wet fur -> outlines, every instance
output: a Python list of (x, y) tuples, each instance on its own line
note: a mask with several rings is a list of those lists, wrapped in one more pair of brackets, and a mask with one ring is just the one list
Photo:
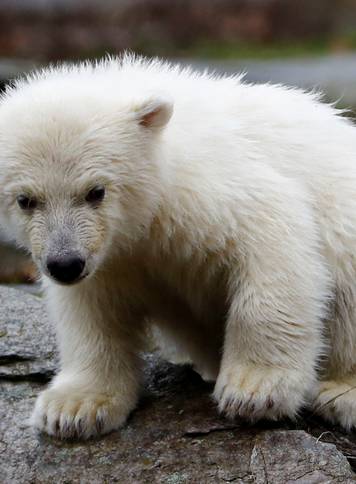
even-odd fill
[[(65, 66), (42, 71), (14, 84), (3, 96), (0, 106), (0, 222), (18, 242), (29, 249), (42, 271), (50, 311), (56, 326), (62, 369), (35, 404), (33, 426), (59, 437), (88, 437), (120, 427), (137, 403), (140, 385), (140, 350), (144, 348), (147, 323), (156, 323), (161, 340), (174, 347), (173, 353), (191, 362), (204, 378), (216, 380), (214, 395), (220, 411), (233, 418), (239, 415), (248, 419), (294, 417), (303, 405), (311, 405), (325, 417), (350, 428), (356, 424), (356, 350), (355, 304), (356, 300), (356, 128), (334, 108), (320, 102), (318, 95), (280, 86), (244, 84), (240, 78), (220, 78), (153, 61), (128, 56), (92, 64)], [(86, 258), (87, 277), (75, 286), (56, 285), (46, 274), (45, 258), (50, 254), (63, 254), (77, 250)], [(37, 197), (42, 203), (31, 215), (20, 213), (15, 196), (25, 192)], [(102, 204), (94, 209), (83, 202), (88, 189), (98, 183), (105, 185), (106, 196)], [(345, 394), (325, 405), (338, 392)]]

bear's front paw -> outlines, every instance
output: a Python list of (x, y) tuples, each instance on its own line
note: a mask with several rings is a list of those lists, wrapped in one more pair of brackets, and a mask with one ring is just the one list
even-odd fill
[(34, 411), (31, 420), (32, 425), (37, 429), (59, 438), (66, 439), (74, 438), (85, 439), (107, 433), (121, 426), (125, 421), (132, 408), (125, 403), (120, 395), (90, 392), (77, 390), (74, 392), (72, 387), (60, 386), (59, 387), (51, 388), (41, 393), (36, 402)]
[(290, 370), (270, 367), (262, 367), (254, 365), (237, 365), (230, 369), (222, 368), (215, 387), (214, 396), (218, 403), (219, 411), (230, 418), (240, 417), (245, 418), (253, 422), (263, 418), (274, 420), (284, 417), (294, 417), (298, 410), (304, 404), (305, 385), (302, 374), (294, 370)]

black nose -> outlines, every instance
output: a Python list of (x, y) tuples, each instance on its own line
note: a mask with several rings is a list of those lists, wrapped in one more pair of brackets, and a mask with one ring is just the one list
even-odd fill
[(85, 265), (85, 261), (81, 258), (77, 256), (65, 256), (67, 257), (55, 258), (49, 258), (47, 261), (47, 268), (51, 276), (58, 281), (64, 283), (71, 283), (76, 281), (81, 275)]

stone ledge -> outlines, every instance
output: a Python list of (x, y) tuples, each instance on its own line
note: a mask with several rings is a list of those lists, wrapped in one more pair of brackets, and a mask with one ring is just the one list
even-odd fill
[[(85, 443), (61, 442), (34, 432), (29, 427), (27, 421), (37, 395), (56, 368), (56, 353), (53, 333), (46, 316), (42, 299), (7, 287), (0, 288), (0, 482), (9, 483), (25, 482), (38, 483), (140, 483), (153, 482), (170, 484), (231, 482), (242, 483), (316, 483), (347, 483), (356, 482), (355, 476), (346, 458), (337, 446), (356, 457), (356, 445), (352, 438), (305, 415), (298, 424), (287, 422), (249, 427), (240, 422), (232, 423), (218, 416), (210, 395), (212, 387), (204, 382), (187, 366), (175, 366), (161, 361), (154, 355), (147, 355), (145, 391), (140, 404), (124, 428), (101, 439)], [(324, 437), (330, 437), (337, 445), (323, 442)], [(322, 437), (317, 439), (306, 431)]]

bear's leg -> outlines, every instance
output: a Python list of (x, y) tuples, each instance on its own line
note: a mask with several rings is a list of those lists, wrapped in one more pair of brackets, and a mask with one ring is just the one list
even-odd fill
[(314, 403), (314, 412), (334, 424), (339, 424), (347, 430), (350, 430), (356, 426), (356, 370), (354, 374), (340, 376), (321, 382), (318, 393)]
[(284, 416), (294, 417), (303, 404), (307, 403), (317, 389), (317, 371), (318, 359), (323, 350), (322, 331), (322, 320), (325, 314), (325, 304), (328, 295), (329, 277), (316, 241), (317, 237), (311, 216), (302, 204), (298, 205), (295, 198), (269, 206), (274, 200), (271, 195), (259, 208), (260, 213), (255, 210), (246, 221), (246, 234), (242, 234), (239, 248), (241, 252), (239, 268), (230, 274), (229, 295), (230, 306), (226, 325), (223, 355), (219, 374), (214, 392), (220, 411), (230, 417), (241, 416), (253, 421), (262, 418), (277, 419)]
[(131, 329), (140, 327), (139, 321), (130, 322), (130, 315), (121, 310), (108, 284), (98, 282), (97, 277), (72, 287), (49, 286), (49, 308), (56, 322), (60, 355), (60, 371), (47, 389), (41, 393), (37, 400), (31, 421), (35, 428), (61, 438), (87, 438), (108, 432), (121, 426), (136, 405), (139, 387), (139, 362), (137, 353), (138, 342)]
[(341, 425), (347, 430), (356, 427), (356, 288), (352, 283), (346, 284), (344, 279), (344, 285), (339, 284), (335, 294), (335, 301), (333, 317), (330, 323), (330, 354), (324, 374), (314, 404), (314, 412), (330, 421)]
[(309, 314), (302, 315), (304, 309), (300, 306), (287, 308), (283, 301), (277, 302), (275, 295), (268, 294), (267, 286), (264, 294), (257, 298), (252, 287), (249, 294), (239, 294), (245, 301), (237, 303), (240, 309), (236, 312), (232, 309), (227, 326), (223, 356), (220, 371), (214, 393), (221, 412), (232, 418), (239, 416), (255, 421), (261, 418), (276, 419), (286, 416), (294, 417), (298, 411), (308, 400), (317, 387), (316, 366), (321, 347), (321, 335), (318, 330), (317, 321), (309, 320)]

